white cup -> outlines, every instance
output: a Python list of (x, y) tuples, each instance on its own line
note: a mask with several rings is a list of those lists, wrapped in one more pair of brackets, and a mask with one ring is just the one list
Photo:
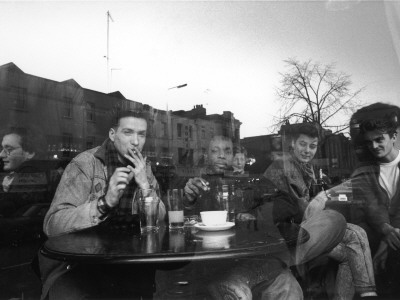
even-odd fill
[(200, 212), (202, 223), (207, 226), (214, 226), (226, 224), (227, 216), (227, 211), (202, 211), (204, 212)]

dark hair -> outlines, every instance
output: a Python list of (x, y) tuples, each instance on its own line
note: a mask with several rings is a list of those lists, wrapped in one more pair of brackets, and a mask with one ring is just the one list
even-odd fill
[(366, 148), (363, 137), (366, 132), (377, 130), (383, 133), (387, 133), (391, 138), (396, 131), (399, 125), (400, 108), (394, 105), (379, 102), (364, 107), (356, 111), (352, 116), (350, 120), (350, 135), (359, 160), (364, 161), (373, 160), (374, 158)]
[(360, 132), (363, 136), (367, 131), (372, 131), (377, 130), (383, 133), (387, 133), (391, 137), (393, 137), (393, 134), (397, 132), (397, 122), (393, 122), (392, 120), (388, 119), (377, 119), (373, 120), (367, 120), (363, 121), (360, 125)]
[(363, 134), (367, 131), (379, 130), (379, 131), (390, 134), (391, 136), (395, 133), (398, 126), (399, 126), (400, 108), (394, 105), (379, 102), (368, 106), (366, 106), (356, 111), (351, 118), (350, 122), (350, 126), (352, 130), (350, 134), (357, 134), (358, 129)]
[(130, 117), (132, 117), (140, 119), (144, 119), (147, 123), (148, 121), (148, 114), (142, 111), (124, 110), (126, 111), (121, 111), (117, 113), (116, 120), (116, 122), (113, 127), (114, 127), (115, 130), (120, 124), (120, 120), (123, 118)]
[(318, 138), (319, 140), (319, 132), (317, 128), (314, 124), (310, 123), (302, 123), (298, 128), (294, 130), (293, 135), (293, 140), (296, 141), (299, 137), (302, 134), (308, 136), (312, 138)]
[(237, 147), (234, 147), (234, 155), (235, 155), (239, 153), (243, 153), (246, 158), (247, 156), (247, 151), (245, 147), (241, 146)]
[(38, 158), (44, 156), (46, 152), (47, 143), (42, 131), (36, 128), (11, 127), (6, 129), (1, 132), (2, 137), (12, 134), (18, 135), (21, 139), (20, 143), (23, 150), (29, 153), (35, 153), (35, 157)]

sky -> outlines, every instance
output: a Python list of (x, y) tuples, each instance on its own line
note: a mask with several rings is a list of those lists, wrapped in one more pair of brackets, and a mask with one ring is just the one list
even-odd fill
[[(269, 134), (273, 116), (277, 114), (279, 107), (275, 90), (279, 87), (280, 73), (285, 71), (284, 59), (295, 58), (301, 61), (312, 60), (323, 64), (336, 63), (336, 69), (351, 75), (353, 90), (366, 87), (360, 97), (366, 104), (380, 101), (400, 105), (400, 1), (345, 1), (339, 0), (319, 1), (94, 1), (9, 1), (0, 0), (0, 65), (13, 62), (26, 73), (62, 82), (73, 77), (82, 87), (106, 93), (119, 90), (126, 98), (148, 104), (158, 109), (189, 110), (197, 104), (203, 104), (209, 114), (230, 111), (242, 122), (241, 137)], [(107, 10), (114, 21), (109, 21), (109, 66), (107, 74)], [(186, 87), (179, 89), (169, 89), (185, 83)]]

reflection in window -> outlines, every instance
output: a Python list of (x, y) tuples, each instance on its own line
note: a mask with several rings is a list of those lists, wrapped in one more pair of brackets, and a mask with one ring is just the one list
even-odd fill
[(166, 122), (162, 122), (162, 129), (161, 134), (162, 132), (162, 137), (167, 137), (168, 135), (167, 128), (167, 124)]
[(86, 105), (86, 120), (91, 122), (95, 122), (96, 118), (95, 117), (95, 104), (92, 102), (87, 102)]
[(236, 128), (235, 131), (234, 142), (236, 142), (240, 141), (240, 130)]
[(24, 127), (11, 127), (11, 130), (15, 131), (20, 132), (23, 134), (26, 134), (27, 133), (27, 129)]
[(193, 165), (193, 156), (194, 152), (193, 149), (189, 149), (187, 161), (188, 166), (189, 165)]
[(222, 135), (224, 136), (228, 136), (228, 131), (226, 127), (223, 127), (222, 130)]
[(66, 97), (64, 97), (64, 101), (63, 112), (63, 117), (72, 118), (72, 106), (73, 108), (72, 98)]
[(162, 156), (164, 157), (169, 156), (169, 148), (167, 147), (162, 147)]
[(27, 91), (26, 88), (14, 87), (12, 87), (11, 89), (13, 96), (14, 94), (13, 103), (13, 108), (19, 110), (26, 110), (26, 95)]
[(177, 137), (180, 138), (182, 137), (182, 125), (183, 124), (179, 123), (177, 125)]
[(94, 148), (95, 144), (95, 137), (93, 136), (88, 136), (86, 142), (86, 149), (89, 149)]
[(69, 154), (71, 150), (72, 140), (73, 139), (72, 134), (68, 133), (63, 133), (62, 136), (62, 146), (61, 150), (63, 153), (63, 157), (69, 157)]
[(180, 147), (178, 149), (178, 162), (179, 164), (183, 164), (184, 154), (184, 149)]
[(146, 134), (147, 138), (156, 137), (155, 133), (156, 131), (155, 123), (153, 119), (149, 119), (147, 122), (147, 127)]

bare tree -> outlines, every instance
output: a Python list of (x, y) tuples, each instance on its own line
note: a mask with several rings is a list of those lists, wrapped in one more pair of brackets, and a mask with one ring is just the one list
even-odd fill
[(352, 83), (349, 75), (343, 72), (335, 71), (335, 64), (322, 65), (311, 60), (304, 62), (292, 58), (285, 60), (288, 70), (284, 73), (280, 73), (281, 77), (281, 87), (276, 89), (278, 100), (280, 105), (279, 116), (274, 117), (274, 123), (271, 128), (275, 133), (280, 126), (289, 122), (296, 123), (304, 121), (309, 122), (315, 122), (326, 128), (330, 128), (334, 133), (348, 129), (348, 121), (349, 115), (355, 111), (361, 105), (361, 101), (356, 97), (365, 89), (362, 88), (354, 92), (349, 89)]

